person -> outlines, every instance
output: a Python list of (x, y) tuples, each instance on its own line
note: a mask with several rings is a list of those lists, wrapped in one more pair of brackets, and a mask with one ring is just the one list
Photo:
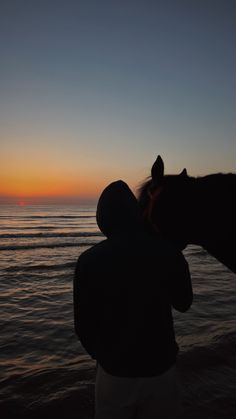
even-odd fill
[(74, 279), (74, 314), (75, 330), (83, 346), (90, 356), (97, 361), (97, 369), (95, 391), (95, 419), (176, 418), (179, 410), (180, 403), (176, 373), (176, 361), (178, 348), (175, 337), (172, 314), (172, 307), (181, 312), (188, 310), (192, 302), (192, 286), (187, 262), (181, 253), (157, 233), (144, 226), (141, 220), (137, 201), (127, 184), (122, 181), (116, 181), (107, 186), (99, 199), (97, 209), (97, 223), (101, 231), (107, 238), (82, 253), (77, 262)]

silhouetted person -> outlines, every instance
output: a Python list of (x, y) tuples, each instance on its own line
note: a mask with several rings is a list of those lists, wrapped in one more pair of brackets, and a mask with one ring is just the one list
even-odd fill
[(79, 257), (76, 268), (74, 283), (75, 330), (82, 344), (91, 357), (97, 360), (98, 365), (96, 378), (95, 405), (97, 419), (160, 418), (174, 418), (178, 416), (179, 400), (175, 367), (178, 350), (173, 326), (172, 307), (184, 313), (192, 304), (192, 286), (187, 263), (182, 254), (157, 234), (146, 229), (140, 221), (137, 200), (126, 184), (120, 180), (109, 185), (103, 192), (99, 200), (97, 210), (97, 224), (107, 239), (87, 250)]

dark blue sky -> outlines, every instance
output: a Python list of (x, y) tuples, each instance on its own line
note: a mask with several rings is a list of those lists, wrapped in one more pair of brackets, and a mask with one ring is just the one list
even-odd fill
[[(19, 162), (19, 154), (28, 161), (33, 161), (33, 156), (46, 156), (47, 165), (61, 169), (66, 174), (86, 177), (90, 174), (108, 180), (119, 174), (132, 183), (146, 175), (157, 154), (163, 154), (168, 172), (175, 172), (187, 165), (191, 174), (198, 174), (216, 171), (235, 171), (236, 69), (235, 51), (236, 31), (236, 1), (230, 0), (103, 1), (2, 0), (0, 4), (0, 51), (1, 57), (0, 76), (1, 135), (5, 161)], [(29, 163), (25, 163), (25, 174), (33, 170)]]

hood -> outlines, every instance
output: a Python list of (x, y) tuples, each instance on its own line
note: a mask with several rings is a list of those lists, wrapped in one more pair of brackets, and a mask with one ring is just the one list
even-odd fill
[(139, 217), (139, 209), (137, 200), (127, 184), (121, 180), (112, 183), (107, 186), (102, 193), (98, 201), (96, 217), (98, 226), (101, 231), (105, 236), (109, 237), (115, 234), (129, 231), (137, 228)]

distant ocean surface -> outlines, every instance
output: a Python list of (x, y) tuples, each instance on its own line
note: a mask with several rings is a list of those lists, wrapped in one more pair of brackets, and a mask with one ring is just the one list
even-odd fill
[[(0, 417), (4, 419), (29, 418), (87, 419), (93, 417), (93, 409), (95, 365), (85, 353), (74, 333), (72, 290), (73, 274), (76, 261), (81, 252), (103, 239), (102, 235), (98, 230), (95, 218), (95, 208), (70, 206), (29, 206), (21, 207), (1, 205), (0, 210), (0, 295), (1, 301), (0, 324), (1, 335), (0, 346)], [(236, 276), (199, 247), (189, 246), (184, 252), (189, 263), (194, 291), (194, 302), (192, 308), (185, 314), (174, 313), (177, 339), (180, 347), (178, 367), (183, 395), (183, 419), (236, 419)]]

